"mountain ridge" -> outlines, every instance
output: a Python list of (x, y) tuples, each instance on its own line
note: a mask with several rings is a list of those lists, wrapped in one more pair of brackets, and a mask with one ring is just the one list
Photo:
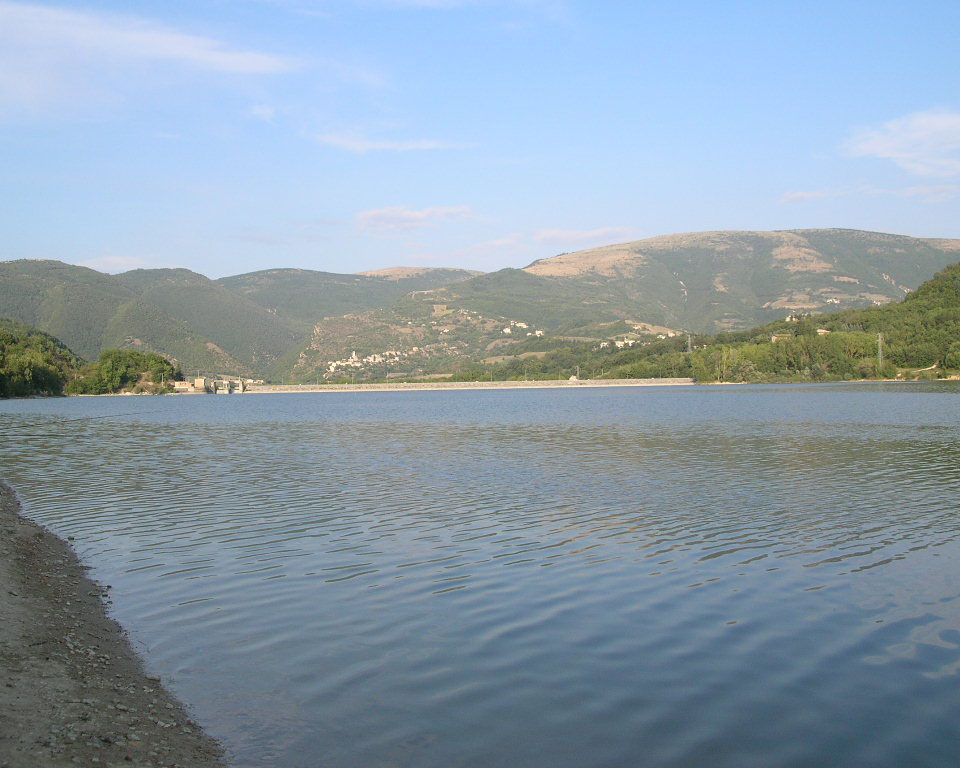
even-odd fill
[(923, 238), (839, 228), (761, 231), (716, 231), (673, 234), (564, 254), (489, 273), (452, 268), (397, 267), (352, 275), (293, 268), (273, 268), (213, 280), (188, 269), (132, 270), (115, 276), (51, 260), (0, 261), (0, 313), (55, 335), (82, 356), (93, 360), (104, 348), (121, 347), (160, 352), (178, 361), (186, 371), (255, 373), (262, 377), (338, 375), (337, 361), (348, 361), (354, 352), (374, 362), (356, 373), (394, 375), (455, 370), (473, 361), (511, 354), (537, 354), (569, 338), (588, 340), (649, 333), (649, 329), (710, 333), (750, 328), (794, 314), (879, 305), (901, 298), (960, 255), (960, 239)]
[[(751, 328), (791, 315), (879, 305), (898, 300), (957, 258), (960, 240), (930, 239), (838, 228), (829, 230), (717, 231), (671, 235), (597, 248), (538, 260), (522, 269), (507, 268), (434, 289), (412, 292), (386, 310), (358, 315), (352, 324), (339, 319), (317, 323), (310, 344), (294, 367), (302, 376), (335, 375), (343, 369), (360, 376), (366, 368), (349, 357), (356, 352), (371, 374), (414, 375), (456, 371), (475, 361), (501, 356), (540, 354), (560, 339), (600, 340), (645, 333), (652, 326), (674, 332), (713, 333)], [(387, 351), (405, 354), (385, 368), (381, 360)], [(410, 339), (407, 351), (395, 349), (402, 338)]]

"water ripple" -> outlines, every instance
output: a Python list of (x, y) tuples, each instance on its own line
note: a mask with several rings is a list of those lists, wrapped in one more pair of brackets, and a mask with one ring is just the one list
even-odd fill
[(150, 667), (163, 674), (234, 754), (236, 765), (584, 766), (776, 765), (940, 765), (959, 739), (960, 591), (957, 503), (960, 496), (959, 387), (874, 386), (451, 393), (24, 401), (0, 405), (2, 475), (18, 488), (29, 513), (70, 537), (101, 581), (113, 585), (114, 612), (144, 647)]

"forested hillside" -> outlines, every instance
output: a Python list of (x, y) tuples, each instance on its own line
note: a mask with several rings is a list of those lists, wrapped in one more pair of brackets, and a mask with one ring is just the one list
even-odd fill
[(357, 274), (342, 274), (300, 269), (273, 269), (222, 278), (217, 282), (235, 294), (255, 303), (302, 332), (310, 333), (315, 324), (326, 318), (367, 311), (389, 306), (411, 291), (428, 290), (465, 280), (479, 273), (472, 271), (459, 269), (397, 268)]
[(403, 269), (365, 275), (341, 275), (305, 270), (271, 270), (214, 281), (187, 269), (136, 270), (112, 276), (86, 268), (53, 261), (18, 260), (0, 263), (0, 314), (42, 329), (59, 338), (87, 359), (94, 359), (106, 349), (123, 348), (159, 353), (176, 360), (187, 371), (264, 375), (279, 368), (282, 376), (307, 344), (315, 322), (327, 316), (387, 306), (410, 291), (444, 285), (477, 273), (454, 269)]
[(0, 319), (0, 397), (52, 396), (64, 394), (105, 394), (126, 391), (137, 393), (161, 393), (170, 391), (169, 383), (181, 376), (179, 368), (161, 355), (121, 349), (105, 350), (96, 363), (86, 364), (58, 339), (42, 331), (15, 321)]
[[(246, 297), (232, 292), (223, 284), (186, 269), (139, 269), (113, 276), (113, 280), (135, 292), (140, 302), (155, 307), (209, 339), (247, 370), (265, 370), (287, 351), (304, 343), (307, 334), (295, 332), (292, 326)], [(189, 368), (190, 359), (182, 361)]]
[(225, 351), (209, 338), (155, 305), (142, 300), (138, 293), (116, 277), (85, 268), (54, 261), (20, 260), (0, 263), (0, 316), (7, 316), (52, 334), (85, 359), (95, 359), (106, 349), (122, 347), (162, 353), (178, 360), (182, 365), (210, 370), (247, 370), (248, 366)]

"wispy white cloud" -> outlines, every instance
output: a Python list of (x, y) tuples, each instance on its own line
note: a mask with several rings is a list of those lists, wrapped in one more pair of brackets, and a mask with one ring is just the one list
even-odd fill
[(955, 199), (960, 191), (960, 186), (951, 184), (941, 185), (919, 185), (896, 189), (868, 188), (867, 194), (879, 196), (892, 196), (910, 198), (917, 198), (924, 203), (938, 203), (945, 202)]
[(362, 62), (334, 60), (327, 58), (311, 59), (311, 64), (329, 75), (336, 81), (372, 88), (381, 88), (390, 84), (390, 77), (378, 68)]
[(852, 157), (872, 157), (890, 160), (905, 170), (916, 175), (935, 177), (948, 177), (960, 175), (960, 112), (945, 110), (931, 110), (911, 114), (889, 121), (878, 127), (862, 129), (854, 134), (844, 145), (845, 152)]
[(565, 229), (549, 229), (541, 230), (534, 234), (533, 239), (540, 243), (556, 246), (571, 247), (583, 247), (605, 245), (638, 237), (639, 233), (635, 228), (624, 226), (615, 226), (583, 230)]
[(403, 140), (373, 139), (351, 134), (327, 134), (316, 134), (312, 137), (320, 143), (332, 147), (358, 153), (392, 151), (397, 152), (442, 150), (460, 148), (464, 145), (434, 140)]
[(156, 263), (140, 257), (114, 256), (103, 256), (77, 262), (78, 265), (99, 271), (114, 274), (135, 269), (149, 269), (167, 267), (167, 263)]
[(231, 236), (232, 239), (258, 244), (275, 246), (286, 245), (287, 243), (283, 238), (271, 233), (252, 227), (246, 227)]
[(483, 4), (478, 0), (379, 0), (379, 2), (367, 3), (368, 4), (392, 7), (424, 8), (445, 9), (460, 7), (468, 5), (472, 5)]
[(918, 199), (921, 203), (930, 204), (946, 202), (957, 198), (960, 193), (960, 185), (951, 184), (917, 185), (900, 188), (882, 188), (869, 185), (863, 185), (856, 187), (787, 192), (780, 199), (780, 204), (792, 204), (821, 199), (832, 199), (857, 196), (887, 196)]
[(376, 9), (388, 8), (403, 9), (448, 10), (469, 7), (509, 8), (528, 9), (534, 11), (553, 15), (570, 10), (570, 0), (254, 0), (257, 2), (266, 3), (287, 8), (293, 11), (326, 15), (339, 6), (349, 6)]
[(466, 218), (471, 216), (471, 209), (467, 206), (459, 206), (431, 207), (417, 210), (404, 206), (393, 206), (359, 212), (355, 217), (357, 225), (364, 229), (379, 230), (401, 230), (433, 224), (443, 221)]
[(292, 58), (233, 47), (218, 39), (174, 30), (141, 18), (109, 15), (45, 5), (0, 1), (0, 108), (12, 105), (35, 107), (62, 101), (74, 102), (81, 97), (76, 93), (115, 88), (134, 77), (130, 70), (136, 65), (157, 65), (232, 75), (272, 75), (294, 71), (301, 64)]
[(784, 193), (781, 197), (779, 202), (782, 204), (789, 204), (798, 203), (810, 200), (835, 198), (850, 194), (849, 191), (834, 189), (823, 189), (821, 190), (797, 191)]
[(334, 218), (323, 218), (310, 221), (290, 222), (272, 226), (270, 229), (257, 226), (249, 226), (241, 227), (236, 231), (227, 235), (232, 240), (236, 240), (254, 244), (270, 246), (294, 246), (305, 243), (315, 243), (329, 241), (331, 237), (332, 231), (348, 223), (343, 220)]
[(217, 39), (170, 30), (140, 19), (108, 16), (62, 9), (57, 7), (0, 1), (0, 34), (5, 41), (13, 42), (19, 47), (58, 47), (57, 55), (63, 55), (67, 51), (82, 51), (99, 58), (114, 57), (173, 62), (199, 68), (232, 73), (257, 74), (273, 74), (291, 71), (298, 66), (294, 59), (252, 51), (234, 50)]
[(246, 0), (271, 5), (289, 12), (310, 17), (330, 18), (345, 8), (381, 14), (385, 12), (406, 13), (455, 13), (459, 11), (484, 11), (493, 29), (498, 29), (511, 34), (540, 33), (544, 24), (560, 27), (573, 27), (577, 19), (573, 0)]
[[(421, 10), (450, 11), (467, 8), (481, 8), (505, 17), (502, 28), (514, 31), (538, 27), (542, 21), (560, 25), (569, 25), (574, 21), (573, 3), (569, 0), (341, 0), (352, 4), (370, 7)], [(519, 20), (524, 14), (536, 20), (535, 25)]]
[(522, 233), (512, 233), (505, 236), (485, 241), (477, 244), (473, 246), (474, 249), (481, 250), (509, 248), (514, 247), (523, 243), (528, 237)]
[(273, 122), (276, 115), (276, 110), (274, 107), (267, 105), (259, 104), (252, 107), (249, 112), (251, 117), (267, 122)]

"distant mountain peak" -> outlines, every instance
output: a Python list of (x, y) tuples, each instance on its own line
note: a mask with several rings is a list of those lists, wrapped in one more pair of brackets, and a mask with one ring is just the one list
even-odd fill
[(631, 276), (652, 258), (673, 255), (680, 257), (686, 252), (709, 251), (723, 259), (754, 258), (758, 251), (769, 252), (773, 258), (769, 266), (781, 266), (791, 272), (831, 272), (833, 266), (818, 250), (812, 240), (828, 239), (832, 242), (843, 241), (851, 248), (868, 249), (871, 245), (888, 246), (896, 242), (924, 244), (938, 250), (960, 250), (960, 240), (912, 238), (907, 236), (850, 229), (823, 229), (775, 230), (768, 231), (722, 230), (671, 234), (568, 253), (535, 261), (523, 270), (540, 277), (573, 277), (590, 273), (613, 277)]

